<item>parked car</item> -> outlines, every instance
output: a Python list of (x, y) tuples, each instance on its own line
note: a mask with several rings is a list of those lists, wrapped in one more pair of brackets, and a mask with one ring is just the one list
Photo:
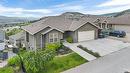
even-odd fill
[(121, 37), (125, 37), (126, 36), (126, 32), (124, 31), (113, 31), (109, 33), (110, 36)]

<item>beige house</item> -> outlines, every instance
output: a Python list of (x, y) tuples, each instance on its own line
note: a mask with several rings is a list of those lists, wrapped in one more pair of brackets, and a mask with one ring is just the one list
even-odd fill
[(130, 33), (130, 14), (125, 14), (111, 19), (109, 21), (108, 19), (108, 24), (113, 26), (114, 29), (117, 30), (125, 31), (126, 33)]
[(75, 17), (75, 16), (73, 13), (69, 15), (63, 15), (65, 14), (58, 16), (51, 16), (44, 18), (43, 18), (40, 20), (31, 24), (32, 25), (25, 26), (21, 28), (26, 32), (24, 32), (25, 36), (25, 43), (27, 48), (35, 50), (36, 49), (37, 49), (45, 47), (46, 42), (47, 43), (51, 43), (60, 42), (62, 40), (66, 40), (67, 37), (70, 36), (73, 38), (73, 42), (78, 42), (90, 40), (97, 39), (98, 37), (98, 30), (101, 29), (92, 22), (94, 21), (90, 19), (92, 18), (88, 18), (81, 15)]
[(70, 36), (73, 38), (73, 42), (78, 42), (90, 40), (97, 39), (100, 32), (99, 31), (103, 29), (112, 29), (117, 30), (124, 31), (128, 33), (130, 33), (130, 14), (123, 15), (116, 17), (110, 17), (94, 15), (85, 15), (80, 13), (70, 12), (69, 13), (65, 13), (61, 15), (57, 16), (51, 16), (42, 18), (38, 21), (33, 23), (30, 25), (22, 27), (22, 28), (25, 32), (24, 31), (25, 39), (25, 43), (27, 48), (34, 49), (34, 50), (36, 49), (45, 47), (46, 42), (47, 43), (51, 43), (60, 42), (62, 40), (66, 40), (67, 37)]

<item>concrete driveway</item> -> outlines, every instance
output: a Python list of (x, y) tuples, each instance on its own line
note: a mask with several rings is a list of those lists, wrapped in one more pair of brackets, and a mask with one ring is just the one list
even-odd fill
[(87, 47), (86, 48), (95, 52), (97, 52), (102, 56), (106, 55), (119, 50), (127, 47), (130, 46), (130, 43), (125, 43), (121, 41), (112, 39), (104, 38), (105, 39), (101, 39), (89, 41), (77, 43), (72, 44), (75, 46), (82, 45), (83, 47)]
[(73, 68), (62, 73), (126, 73), (124, 72), (129, 71), (130, 73), (130, 56), (129, 58), (130, 54), (130, 47), (123, 49), (116, 52), (112, 53), (100, 58), (89, 62), (79, 66), (75, 68)]

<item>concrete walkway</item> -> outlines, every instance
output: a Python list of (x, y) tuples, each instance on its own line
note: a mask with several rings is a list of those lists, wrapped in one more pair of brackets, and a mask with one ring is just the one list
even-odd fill
[(130, 73), (130, 47), (123, 49), (113, 53), (106, 55), (105, 56), (92, 61), (79, 66), (75, 68), (73, 68), (62, 73), (126, 73), (124, 72), (129, 71)]
[(0, 64), (0, 68), (5, 67), (7, 65), (7, 61), (2, 61)]
[(74, 45), (69, 43), (63, 43), (63, 45), (69, 48), (74, 51), (74, 52), (78, 54), (82, 57), (89, 61), (96, 59), (97, 58), (92, 55), (88, 53)]

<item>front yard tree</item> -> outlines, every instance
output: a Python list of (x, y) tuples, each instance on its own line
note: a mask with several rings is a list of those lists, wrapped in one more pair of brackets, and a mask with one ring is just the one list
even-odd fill
[(47, 63), (53, 59), (55, 55), (55, 52), (51, 50), (47, 50), (41, 51), (43, 50), (39, 50), (37, 51), (26, 52), (28, 53), (24, 54), (23, 59), (25, 65), (26, 71), (27, 69), (27, 73), (45, 73), (46, 71), (46, 67), (45, 67)]

